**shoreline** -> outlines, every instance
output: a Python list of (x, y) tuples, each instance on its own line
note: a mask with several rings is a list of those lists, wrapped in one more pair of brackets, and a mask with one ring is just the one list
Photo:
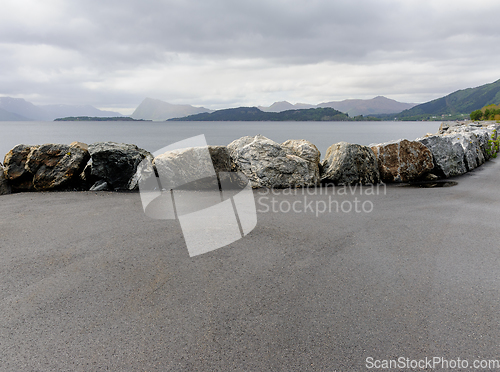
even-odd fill
[[(363, 146), (341, 142), (330, 146), (323, 158), (315, 145), (306, 140), (289, 140), (279, 144), (263, 136), (243, 137), (225, 146), (207, 146), (205, 138), (203, 141), (210, 153), (208, 161), (217, 164), (216, 173), (238, 171), (248, 178), (253, 188), (267, 187), (271, 188), (308, 187), (326, 183), (343, 184), (371, 184), (397, 182), (413, 182), (434, 181), (465, 173), (483, 164), (492, 156), (491, 139), (496, 140), (499, 123), (448, 122), (442, 123), (437, 134), (428, 134), (413, 141), (401, 140)], [(200, 163), (202, 154), (194, 155), (192, 147), (165, 162), (165, 153), (157, 157), (135, 145), (111, 142), (100, 142), (89, 145), (74, 141), (71, 145), (51, 144), (30, 146), (18, 145), (5, 155), (4, 166), (0, 169), (0, 194), (7, 194), (11, 192), (71, 189), (78, 190), (137, 190), (143, 174), (139, 174), (138, 166), (147, 160), (157, 176), (160, 172), (159, 167), (186, 167), (186, 156), (196, 156), (191, 161)], [(191, 180), (207, 177), (207, 170), (192, 168)], [(218, 177), (219, 189), (222, 181)]]

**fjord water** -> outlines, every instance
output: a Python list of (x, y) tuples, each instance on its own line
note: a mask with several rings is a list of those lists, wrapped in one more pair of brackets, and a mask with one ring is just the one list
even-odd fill
[(315, 144), (323, 156), (330, 145), (342, 141), (364, 145), (379, 143), (405, 138), (411, 141), (428, 133), (436, 133), (441, 122), (397, 122), (391, 121), (377, 122), (373, 121), (369, 122), (172, 122), (116, 122), (112, 121), (88, 122), (0, 122), (0, 158), (2, 162), (5, 154), (17, 144), (34, 145), (48, 143), (70, 143), (77, 140), (88, 144), (100, 141), (109, 141), (131, 143), (152, 152), (172, 143), (197, 135), (204, 134), (209, 145), (225, 145), (243, 136), (261, 134), (277, 142), (281, 143), (288, 139), (306, 139)]

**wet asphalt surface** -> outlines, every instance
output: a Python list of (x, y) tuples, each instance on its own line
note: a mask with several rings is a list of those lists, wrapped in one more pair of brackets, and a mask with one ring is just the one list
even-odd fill
[[(144, 215), (138, 193), (81, 192), (28, 193), (0, 196), (0, 371), (365, 371), (367, 358), (382, 360), (402, 358), (500, 359), (500, 161), (494, 159), (473, 172), (455, 179), (457, 186), (429, 188), (397, 186), (368, 190), (338, 195), (339, 188), (294, 195), (254, 193), (259, 213), (257, 227), (246, 237), (220, 249), (190, 259), (178, 220), (152, 220)], [(344, 202), (344, 210), (319, 213), (326, 201)], [(295, 202), (297, 213), (285, 210)]]

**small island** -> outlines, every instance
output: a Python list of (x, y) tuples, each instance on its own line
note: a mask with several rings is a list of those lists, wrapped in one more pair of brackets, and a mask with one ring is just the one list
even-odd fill
[(150, 120), (138, 119), (134, 119), (130, 117), (95, 117), (83, 116), (80, 116), (76, 117), (71, 117), (57, 118), (53, 120), (56, 121), (152, 121)]
[(256, 107), (241, 107), (237, 108), (219, 110), (209, 113), (202, 113), (191, 115), (186, 117), (169, 119), (166, 121), (372, 121), (370, 120), (378, 121), (382, 119), (368, 117), (364, 117), (361, 115), (352, 118), (348, 115), (332, 108), (318, 108), (304, 109), (288, 110), (280, 112), (264, 112)]

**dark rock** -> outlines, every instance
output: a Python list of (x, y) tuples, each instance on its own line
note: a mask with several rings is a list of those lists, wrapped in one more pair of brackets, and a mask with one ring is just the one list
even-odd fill
[(5, 178), (4, 169), (3, 167), (0, 163), (0, 195), (4, 195), (12, 193), (11, 192), (11, 188), (9, 183), (6, 177)]
[(327, 151), (326, 155), (321, 164), (322, 173), (321, 174), (321, 181), (324, 183), (333, 183), (337, 185), (364, 184), (375, 184), (380, 182), (380, 177), (377, 160), (373, 151), (368, 147), (344, 142), (340, 142), (329, 147)]
[(89, 145), (89, 151), (92, 161), (92, 167), (91, 174), (99, 179), (107, 182), (109, 187), (116, 190), (133, 190), (137, 188), (137, 177), (135, 177), (138, 165), (147, 157), (153, 158), (151, 154), (145, 150), (138, 148), (136, 145), (111, 142), (100, 142)]
[(44, 190), (59, 189), (70, 185), (73, 181), (77, 180), (80, 174), (90, 158), (88, 151), (79, 145), (49, 144), (45, 144), (37, 147), (33, 147), (28, 155), (25, 165), (26, 170), (33, 175), (32, 180), (34, 189), (40, 191)]
[(209, 153), (216, 173), (223, 172), (231, 172), (231, 160), (227, 146), (208, 146)]
[(83, 190), (88, 190), (99, 180), (97, 177), (93, 176), (91, 172), (92, 170), (92, 165), (89, 161), (79, 176), (78, 189)]
[(375, 145), (371, 147), (377, 158), (381, 180), (385, 182), (408, 182), (416, 180), (420, 178), (434, 168), (432, 153), (426, 146), (419, 142), (413, 141), (403, 140)]
[(16, 146), (5, 155), (4, 162), (4, 173), (6, 178), (11, 186), (12, 191), (25, 191), (34, 189), (33, 182), (33, 174), (28, 171), (25, 166), (29, 155), (32, 150), (37, 148), (39, 146), (32, 146), (21, 144)]

